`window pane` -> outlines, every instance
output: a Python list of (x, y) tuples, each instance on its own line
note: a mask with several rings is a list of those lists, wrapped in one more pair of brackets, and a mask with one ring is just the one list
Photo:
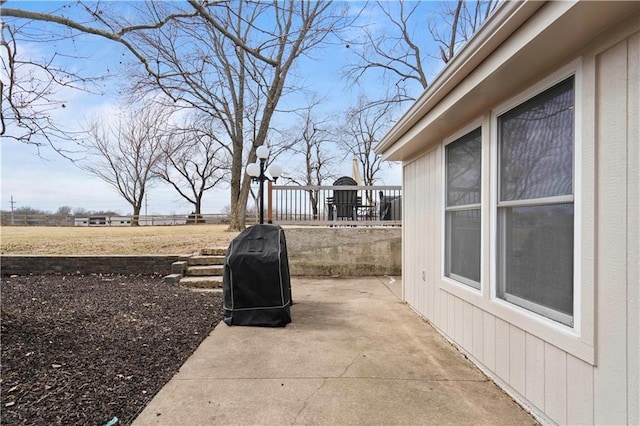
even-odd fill
[(447, 195), (447, 206), (456, 206), (480, 203), (481, 187), (481, 129), (480, 128), (451, 143), (446, 146)]
[[(566, 324), (572, 326), (573, 306), (573, 204), (558, 204), (544, 206), (504, 208), (499, 209), (499, 229), (498, 239), (500, 258), (498, 266), (498, 296), (511, 302)], [(558, 316), (549, 314), (549, 310), (562, 313)]]
[(497, 118), (500, 144), (500, 197), (501, 201), (539, 198), (572, 194), (574, 122), (574, 79), (572, 77)]
[[(446, 212), (446, 224), (447, 222), (446, 235), (448, 248), (447, 253), (445, 275), (464, 282), (476, 288), (480, 289), (480, 266), (481, 232), (480, 209), (456, 211), (450, 211)], [(465, 278), (471, 282), (460, 280), (460, 277)]]

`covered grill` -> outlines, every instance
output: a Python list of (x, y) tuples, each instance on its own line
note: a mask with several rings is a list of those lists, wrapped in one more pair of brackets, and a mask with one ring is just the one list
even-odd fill
[(291, 322), (290, 307), (292, 302), (289, 270), (285, 236), (284, 231), (279, 225), (261, 224), (246, 229), (232, 241), (228, 249), (224, 267), (223, 287), (224, 307), (224, 322), (229, 325), (282, 327)]

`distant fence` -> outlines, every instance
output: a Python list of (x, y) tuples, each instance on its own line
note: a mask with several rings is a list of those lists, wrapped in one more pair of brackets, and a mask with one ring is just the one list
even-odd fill
[[(0, 218), (2, 226), (14, 225), (17, 226), (93, 226), (110, 227), (131, 226), (131, 222), (136, 216), (97, 215), (93, 216), (77, 217), (65, 215), (45, 214), (35, 215), (15, 214), (11, 215), (3, 212)], [(229, 219), (229, 215), (221, 213), (222, 214), (205, 214), (197, 215), (193, 214), (187, 215), (142, 215), (138, 216), (139, 225), (144, 226), (178, 225), (197, 224), (215, 224), (228, 223)]]
[[(265, 196), (265, 220), (284, 225), (307, 225), (330, 226), (340, 225), (355, 226), (400, 226), (402, 222), (402, 186), (281, 186), (269, 184)], [(81, 226), (114, 227), (130, 226), (136, 216), (108, 215), (96, 215), (81, 217), (66, 215), (44, 214), (37, 215), (0, 212), (0, 223), (4, 226), (12, 225), (19, 226)], [(203, 224), (223, 224), (229, 222), (229, 215), (224, 213), (217, 214), (141, 215), (137, 217), (139, 226), (149, 226)], [(246, 224), (257, 223), (257, 212), (247, 212)]]

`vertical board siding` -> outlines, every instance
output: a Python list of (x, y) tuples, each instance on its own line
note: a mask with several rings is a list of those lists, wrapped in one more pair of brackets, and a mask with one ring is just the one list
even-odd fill
[(568, 354), (567, 359), (567, 424), (585, 425), (594, 423), (593, 410), (594, 403), (593, 396), (593, 370), (592, 366), (573, 356)]
[(596, 289), (597, 311), (596, 324), (598, 368), (594, 371), (595, 399), (595, 424), (627, 424), (627, 367), (626, 334), (627, 312), (626, 308), (627, 286), (626, 244), (627, 236), (626, 198), (627, 132), (628, 111), (627, 106), (627, 42), (622, 42), (603, 52), (596, 59), (596, 128), (598, 167), (597, 178), (597, 245)]
[(470, 353), (474, 352), (473, 351), (473, 306), (469, 303), (463, 300), (463, 343), (464, 349)]
[(419, 234), (421, 237), (419, 240), (420, 248), (423, 258), (421, 262), (422, 267), (418, 293), (419, 301), (418, 305), (421, 313), (427, 318), (432, 318), (431, 312), (428, 307), (429, 301), (428, 289), (432, 281), (430, 277), (430, 273), (432, 266), (431, 254), (428, 249), (431, 246), (432, 232), (430, 225), (433, 214), (433, 210), (428, 208), (428, 203), (433, 200), (434, 185), (433, 178), (434, 171), (431, 159), (434, 153), (428, 153), (420, 162), (421, 174), (428, 176), (427, 184), (420, 187), (423, 194), (420, 200), (419, 210), (422, 214), (420, 220)]
[(543, 340), (527, 333), (525, 339), (526, 350), (525, 357), (525, 395), (528, 400), (539, 409), (544, 412), (545, 407), (544, 403), (545, 391), (544, 387), (545, 383), (544, 379), (545, 375), (545, 355), (544, 350), (545, 344)]
[(447, 312), (447, 333), (450, 337), (454, 338), (455, 330), (455, 297), (449, 293), (444, 292), (447, 296), (447, 304), (445, 312)]
[(484, 364), (490, 371), (495, 372), (496, 370), (496, 320), (494, 316), (487, 312), (483, 312), (483, 356)]
[(464, 347), (463, 337), (464, 331), (464, 301), (452, 295), (454, 302), (454, 334), (453, 336), (455, 341), (462, 347)]
[(422, 315), (426, 314), (422, 308), (421, 291), (423, 284), (421, 273), (425, 266), (424, 263), (426, 259), (422, 250), (422, 239), (427, 237), (424, 230), (425, 212), (421, 210), (422, 200), (427, 197), (426, 186), (423, 181), (425, 176), (424, 157), (414, 162), (415, 175), (413, 191), (416, 197), (413, 201), (415, 211), (414, 222), (416, 231), (413, 236), (413, 244), (416, 255), (414, 259), (416, 269), (415, 273), (413, 302), (414, 308)]
[(425, 282), (423, 282), (423, 293), (422, 295), (424, 303), (423, 309), (427, 318), (433, 318), (433, 290), (435, 283), (434, 271), (437, 269), (434, 260), (434, 245), (433, 240), (437, 239), (435, 233), (434, 225), (435, 217), (435, 209), (429, 208), (429, 204), (434, 202), (436, 197), (436, 192), (438, 188), (436, 177), (437, 171), (437, 165), (434, 160), (436, 157), (436, 151), (433, 151), (427, 155), (426, 164), (429, 180), (425, 188), (428, 194), (423, 198), (421, 207), (422, 211), (427, 212), (427, 216), (424, 222), (425, 229), (423, 230), (425, 237), (422, 241), (422, 249), (426, 256), (425, 271)]
[(481, 362), (484, 362), (483, 354), (484, 350), (483, 346), (484, 344), (484, 338), (483, 315), (483, 311), (479, 308), (473, 305), (473, 313), (472, 317), (473, 325), (473, 333), (472, 352), (471, 352), (476, 359)]
[(496, 341), (495, 348), (495, 363), (496, 361), (495, 371), (498, 376), (507, 383), (509, 383), (510, 367), (510, 344), (509, 340), (510, 336), (510, 327), (509, 323), (499, 318), (495, 318), (495, 337)]
[(544, 353), (545, 355), (544, 388), (545, 397), (544, 398), (545, 414), (554, 421), (560, 424), (567, 424), (567, 371), (566, 364), (567, 353), (552, 345), (545, 343)]
[(629, 118), (628, 127), (628, 205), (628, 246), (627, 250), (628, 256), (628, 315), (627, 324), (628, 346), (627, 344), (629, 368), (628, 377), (630, 376), (628, 393), (629, 409), (628, 424), (640, 424), (640, 260), (640, 207), (640, 142), (640, 88), (640, 33), (636, 33), (629, 41), (628, 58), (629, 77), (628, 98), (628, 114)]
[(525, 356), (526, 352), (525, 333), (522, 329), (514, 326), (510, 326), (510, 333), (509, 342), (510, 346), (509, 369), (509, 385), (522, 395), (526, 394), (525, 386), (526, 372), (525, 368), (526, 364)]
[(413, 191), (416, 197), (413, 201), (415, 212), (414, 221), (415, 225), (414, 228), (416, 231), (413, 236), (413, 245), (416, 256), (414, 257), (415, 271), (415, 275), (413, 291), (413, 306), (421, 315), (425, 315), (422, 306), (422, 301), (420, 298), (420, 291), (423, 284), (422, 279), (421, 272), (424, 268), (425, 257), (422, 248), (421, 240), (426, 237), (424, 230), (424, 218), (425, 212), (421, 211), (421, 200), (428, 196), (425, 192), (426, 185), (422, 182), (424, 174), (423, 159), (419, 159), (414, 163), (415, 175)]
[(438, 148), (430, 153), (432, 175), (431, 190), (431, 195), (429, 201), (425, 200), (425, 208), (432, 212), (430, 227), (430, 237), (427, 241), (431, 250), (430, 249), (429, 294), (429, 303), (428, 308), (431, 316), (436, 318), (436, 303), (435, 299), (436, 289), (436, 284), (440, 278), (440, 241), (441, 237), (440, 230), (440, 213), (442, 209), (442, 173), (441, 150)]
[(435, 281), (439, 276), (437, 248), (436, 244), (439, 239), (439, 228), (437, 210), (441, 193), (439, 176), (441, 169), (439, 158), (439, 150), (435, 149), (404, 167), (404, 183), (405, 203), (404, 220), (406, 228), (413, 231), (405, 233), (405, 240), (404, 244), (406, 269), (403, 273), (406, 301), (420, 314), (431, 321), (435, 326), (442, 327), (438, 318), (434, 313), (436, 303), (434, 299), (436, 295)]
[(416, 239), (412, 238), (412, 234), (406, 231), (408, 229), (416, 229), (417, 223), (415, 216), (419, 213), (416, 208), (416, 200), (420, 199), (420, 194), (416, 190), (418, 177), (416, 171), (416, 162), (405, 165), (403, 174), (404, 178), (404, 198), (403, 221), (405, 226), (405, 237), (403, 245), (404, 259), (403, 278), (404, 298), (411, 306), (415, 306), (415, 298), (414, 291), (416, 284), (416, 276), (417, 272), (416, 257), (417, 247), (414, 246)]

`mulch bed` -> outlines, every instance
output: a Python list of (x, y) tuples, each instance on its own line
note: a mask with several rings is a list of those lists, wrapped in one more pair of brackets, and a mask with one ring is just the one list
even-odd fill
[(130, 424), (151, 399), (172, 376), (222, 318), (222, 298), (220, 293), (194, 291), (164, 283), (161, 276), (79, 275), (1, 277), (1, 421), (3, 425), (25, 424), (104, 425), (118, 418), (117, 425)]

